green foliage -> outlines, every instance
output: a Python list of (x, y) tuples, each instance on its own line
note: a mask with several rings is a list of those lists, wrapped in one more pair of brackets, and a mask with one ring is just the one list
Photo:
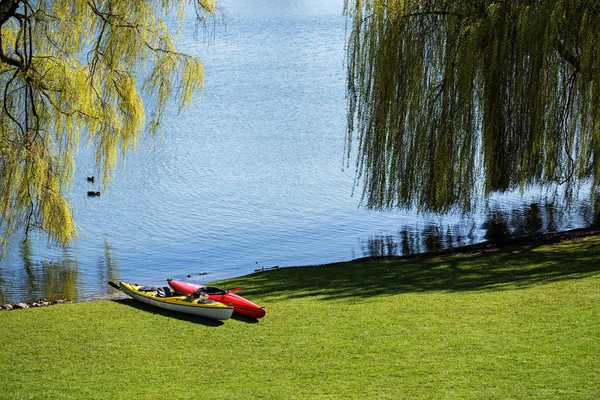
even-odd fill
[[(82, 140), (95, 148), (97, 168), (101, 171), (105, 185), (110, 181), (120, 153), (124, 153), (135, 147), (146, 123), (150, 133), (157, 132), (167, 103), (173, 96), (179, 99), (181, 108), (191, 101), (193, 93), (202, 86), (203, 68), (200, 61), (178, 51), (165, 21), (175, 11), (181, 23), (185, 1), (162, 0), (157, 2), (112, 0), (88, 1), (0, 0), (0, 230), (3, 243), (16, 228), (39, 228), (64, 245), (77, 236), (72, 209), (68, 201), (75, 166), (74, 159)], [(195, 0), (196, 13), (200, 19), (214, 12), (214, 0)], [(139, 87), (151, 102), (145, 105)], [(146, 122), (146, 111), (149, 107), (151, 118)]]
[(179, 399), (235, 398), (272, 399), (596, 399), (600, 393), (599, 353), (600, 237), (547, 246), (517, 246), (480, 254), (359, 261), (325, 266), (278, 269), (222, 282), (218, 286), (243, 288), (240, 294), (266, 307), (267, 313), (259, 322), (233, 318), (222, 323), (165, 312), (130, 299), (50, 306), (46, 308), (0, 312), (0, 336), (3, 340), (0, 362), (0, 396), (15, 399), (153, 399), (168, 396)]
[(364, 197), (368, 206), (378, 208), (417, 206), (424, 210), (445, 211), (457, 206), (467, 211), (480, 196), (537, 183), (566, 184), (568, 196), (583, 179), (592, 178), (595, 189), (600, 183), (600, 52), (597, 48), (600, 38), (600, 8), (595, 0), (568, 1), (552, 0), (535, 1), (357, 0), (346, 1), (345, 8), (352, 22), (348, 43), (348, 155), (358, 140), (357, 171), (364, 184)]

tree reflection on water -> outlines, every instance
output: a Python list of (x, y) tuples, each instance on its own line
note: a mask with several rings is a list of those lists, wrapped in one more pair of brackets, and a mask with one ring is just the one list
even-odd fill
[[(58, 299), (73, 299), (77, 298), (77, 284), (79, 276), (78, 259), (69, 256), (65, 248), (63, 256), (60, 260), (56, 261), (43, 260), (38, 262), (34, 259), (30, 241), (23, 241), (20, 250), (20, 256), (23, 262), (23, 275), (11, 280), (11, 286), (14, 290), (24, 294), (25, 298), (19, 300), (24, 301), (36, 300), (43, 297), (50, 301)], [(0, 299), (4, 300), (4, 295), (0, 292)]]
[[(60, 299), (77, 300), (83, 297), (79, 263), (77, 258), (72, 255), (76, 252), (71, 252), (64, 248), (62, 257), (57, 260), (36, 260), (33, 254), (30, 241), (22, 241), (19, 254), (23, 264), (22, 271), (7, 276), (0, 267), (0, 304), (15, 302), (30, 302), (43, 297), (50, 301)], [(114, 249), (105, 238), (103, 255), (98, 262), (98, 271), (99, 287), (105, 287), (106, 281), (115, 279), (120, 275)], [(93, 294), (101, 297), (107, 297), (108, 289), (101, 293)]]
[(98, 284), (97, 286), (102, 292), (97, 294), (98, 297), (105, 298), (110, 294), (109, 289), (105, 282), (112, 281), (118, 281), (120, 276), (120, 270), (118, 264), (116, 253), (116, 249), (108, 243), (106, 236), (104, 239), (104, 252), (103, 257), (98, 260)]
[[(499, 208), (492, 209), (487, 214), (484, 222), (480, 225), (474, 221), (462, 222), (445, 226), (434, 223), (427, 223), (424, 228), (405, 227), (395, 235), (389, 235), (373, 236), (362, 242), (361, 245), (364, 257), (390, 256), (398, 256), (434, 252), (473, 244), (485, 241), (494, 242), (500, 242), (537, 233), (550, 233), (565, 229), (563, 222), (565, 215), (568, 211), (556, 207), (552, 204), (531, 203), (522, 208), (509, 211)], [(581, 218), (590, 225), (596, 222), (588, 206), (574, 211), (580, 213)], [(483, 232), (477, 235), (478, 230)]]

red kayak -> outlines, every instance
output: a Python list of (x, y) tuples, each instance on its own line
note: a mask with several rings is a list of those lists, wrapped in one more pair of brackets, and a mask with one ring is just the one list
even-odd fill
[(228, 290), (205, 286), (198, 284), (168, 279), (167, 281), (170, 287), (177, 293), (188, 295), (192, 295), (195, 293), (204, 293), (208, 295), (209, 299), (214, 300), (227, 305), (231, 304), (234, 308), (233, 312), (242, 315), (255, 318), (262, 318), (266, 313), (265, 309), (235, 293), (233, 293), (241, 289), (239, 288)]

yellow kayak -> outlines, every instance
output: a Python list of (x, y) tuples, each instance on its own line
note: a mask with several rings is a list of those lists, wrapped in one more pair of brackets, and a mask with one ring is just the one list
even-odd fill
[(217, 301), (200, 299), (190, 297), (171, 293), (170, 288), (146, 288), (142, 286), (121, 281), (117, 284), (113, 282), (107, 282), (113, 287), (119, 290), (133, 298), (144, 303), (165, 309), (218, 320), (225, 320), (230, 318), (233, 312), (233, 306), (223, 304)]

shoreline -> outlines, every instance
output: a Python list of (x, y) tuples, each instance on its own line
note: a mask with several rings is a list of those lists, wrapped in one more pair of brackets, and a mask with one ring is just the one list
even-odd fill
[[(460, 254), (468, 254), (488, 252), (511, 246), (538, 245), (543, 245), (557, 243), (562, 241), (579, 239), (587, 237), (600, 235), (600, 225), (595, 225), (585, 228), (579, 228), (558, 232), (548, 232), (536, 233), (509, 238), (501, 240), (490, 240), (478, 243), (435, 251), (394, 256), (374, 256), (362, 257), (347, 261), (330, 263), (329, 264), (352, 263), (359, 263), (377, 260), (394, 259), (408, 259), (437, 256)], [(43, 298), (33, 301), (21, 301), (12, 303), (0, 304), (0, 311), (10, 311), (20, 309), (39, 307), (47, 307), (54, 304), (75, 303), (82, 303), (92, 301), (110, 300), (110, 297), (76, 301), (69, 299), (59, 299), (50, 302)], [(275, 268), (260, 270), (256, 270), (249, 275), (268, 271)], [(279, 268), (294, 268), (311, 267), (310, 266), (302, 266), (276, 267)], [(319, 264), (319, 266), (326, 266), (327, 264)]]
[(506, 247), (520, 245), (527, 245), (534, 244), (541, 245), (557, 243), (562, 241), (579, 239), (587, 237), (600, 235), (600, 225), (593, 225), (593, 226), (557, 232), (549, 232), (535, 233), (499, 240), (488, 240), (483, 242), (428, 252), (409, 254), (397, 256), (371, 256), (358, 258), (346, 262), (362, 262), (380, 259), (405, 259), (425, 257), (445, 255), (477, 253), (487, 251), (494, 251)]

